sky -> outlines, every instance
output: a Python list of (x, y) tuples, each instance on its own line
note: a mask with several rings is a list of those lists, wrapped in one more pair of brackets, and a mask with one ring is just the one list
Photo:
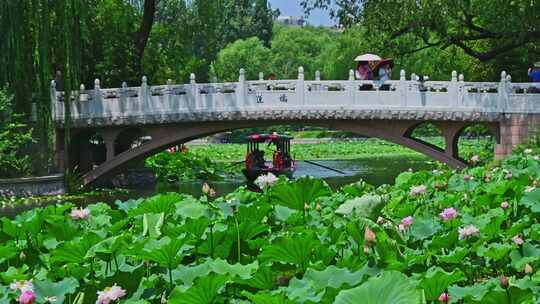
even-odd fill
[[(289, 16), (304, 16), (304, 13), (300, 4), (300, 0), (269, 0), (269, 1), (273, 9), (278, 8), (282, 15)], [(327, 26), (329, 25), (333, 25), (334, 23), (330, 18), (328, 11), (316, 10), (311, 12), (311, 13), (307, 20), (309, 24), (316, 26), (323, 25)]]

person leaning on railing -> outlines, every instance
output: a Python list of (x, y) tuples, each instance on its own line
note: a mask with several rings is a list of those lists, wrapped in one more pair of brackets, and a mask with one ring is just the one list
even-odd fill
[[(533, 67), (528, 69), (528, 75), (531, 81), (532, 82), (536, 84), (540, 84), (540, 62), (536, 62)], [(540, 93), (540, 88), (536, 85), (528, 89), (529, 93)]]

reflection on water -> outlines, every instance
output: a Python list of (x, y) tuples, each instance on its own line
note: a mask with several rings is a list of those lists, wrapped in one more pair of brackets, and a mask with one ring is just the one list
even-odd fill
[[(293, 177), (299, 177), (308, 175), (317, 178), (323, 178), (332, 188), (336, 190), (345, 185), (356, 182), (362, 179), (368, 183), (377, 186), (384, 184), (392, 184), (398, 174), (411, 168), (415, 170), (429, 169), (432, 165), (424, 160), (396, 158), (376, 158), (378, 159), (360, 160), (332, 160), (316, 161), (315, 163), (341, 171), (346, 174), (343, 174), (312, 164), (304, 162), (299, 162)], [(203, 181), (190, 181), (173, 185), (167, 184), (158, 184), (156, 188), (156, 192), (178, 191), (198, 196), (203, 195), (201, 190)], [(219, 181), (210, 183), (219, 195), (223, 195), (231, 192), (240, 186), (245, 184), (245, 179), (235, 179), (231, 180)]]
[[(344, 185), (356, 182), (362, 179), (371, 184), (377, 186), (384, 184), (392, 184), (398, 174), (411, 168), (415, 170), (429, 169), (433, 166), (425, 160), (382, 157), (366, 160), (333, 160), (317, 161), (315, 163), (345, 172), (343, 174), (312, 164), (304, 162), (299, 162), (294, 177), (299, 177), (308, 175), (317, 178), (323, 178), (335, 191)], [(75, 198), (69, 199), (70, 202), (80, 206), (101, 202), (112, 204), (117, 200), (123, 201), (145, 197), (164, 192), (179, 192), (193, 195), (199, 197), (202, 193), (202, 187), (203, 181), (191, 181), (172, 185), (166, 184), (149, 185), (146, 189), (139, 187), (135, 190), (123, 194), (89, 196), (85, 195)], [(12, 217), (21, 212), (35, 207), (66, 202), (65, 198), (52, 197), (39, 203), (22, 205), (0, 209), (0, 215)], [(220, 196), (231, 192), (245, 184), (245, 179), (235, 179), (209, 183)]]

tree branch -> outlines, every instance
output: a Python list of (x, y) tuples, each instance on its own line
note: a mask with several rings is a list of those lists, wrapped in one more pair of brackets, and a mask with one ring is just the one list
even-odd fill
[(135, 42), (137, 58), (139, 62), (138, 65), (141, 66), (145, 48), (147, 44), (152, 28), (154, 22), (154, 18), (156, 9), (156, 0), (145, 0), (144, 4), (144, 8), (143, 15), (140, 27), (136, 38), (136, 42)]

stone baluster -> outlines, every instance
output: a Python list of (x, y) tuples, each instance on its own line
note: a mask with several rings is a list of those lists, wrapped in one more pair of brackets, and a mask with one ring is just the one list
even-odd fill
[(264, 76), (263, 72), (259, 72), (259, 81), (264, 81)]
[(244, 107), (248, 105), (249, 101), (247, 97), (247, 87), (246, 76), (246, 72), (244, 68), (239, 69), (239, 75), (237, 89), (236, 88), (237, 100), (237, 106), (242, 107)]
[(55, 80), (51, 80), (50, 87), (50, 92), (51, 112), (53, 121), (57, 119), (58, 119), (57, 106), (57, 97), (56, 86), (56, 82)]
[(507, 110), (509, 105), (509, 95), (507, 81), (507, 75), (506, 71), (502, 71), (500, 75), (501, 75), (500, 81), (498, 85), (498, 108), (502, 110), (503, 112)]
[(315, 73), (315, 81), (321, 81), (321, 74), (319, 70), (318, 69)]
[(161, 109), (164, 113), (173, 109), (172, 104), (172, 87), (173, 83), (172, 79), (167, 79), (166, 85), (164, 102), (162, 104), (162, 109)]
[(141, 84), (139, 96), (139, 100), (138, 104), (139, 104), (138, 110), (142, 115), (143, 111), (145, 113), (149, 110), (147, 109), (148, 89), (147, 76), (142, 76), (141, 80)]
[(87, 95), (85, 92), (85, 85), (83, 84), (81, 84), (79, 89), (78, 100), (80, 102), (86, 102), (88, 100)]
[(352, 106), (356, 103), (356, 93), (359, 89), (358, 85), (355, 79), (354, 71), (352, 69), (350, 70), (349, 71), (349, 75), (348, 80), (346, 83), (346, 91), (348, 91), (349, 101)]
[(448, 104), (453, 107), (458, 107), (460, 103), (459, 101), (458, 84), (458, 75), (457, 71), (453, 70), (451, 74), (451, 81), (447, 89), (447, 95), (449, 99), (449, 100)]
[(406, 107), (407, 103), (407, 88), (406, 75), (406, 71), (402, 69), (400, 72), (399, 84), (398, 85), (396, 89), (396, 91), (400, 93), (401, 98), (401, 106)]
[(190, 104), (193, 109), (195, 109), (199, 107), (199, 97), (200, 93), (198, 90), (196, 80), (196, 75), (193, 73), (191, 73), (189, 78), (190, 90), (191, 93), (188, 96), (190, 97), (188, 103), (189, 104)]
[(458, 83), (457, 87), (458, 91), (458, 104), (459, 106), (463, 106), (464, 105), (465, 85), (464, 76), (463, 74), (459, 74), (458, 79)]
[(103, 116), (104, 108), (101, 91), (100, 88), (100, 80), (96, 78), (94, 82), (94, 92), (93, 103), (94, 107), (90, 110), (90, 116), (93, 117), (101, 117)]
[(305, 103), (305, 80), (304, 69), (302, 66), (298, 68), (298, 78), (296, 88), (296, 93), (298, 100), (299, 104), (304, 105)]

